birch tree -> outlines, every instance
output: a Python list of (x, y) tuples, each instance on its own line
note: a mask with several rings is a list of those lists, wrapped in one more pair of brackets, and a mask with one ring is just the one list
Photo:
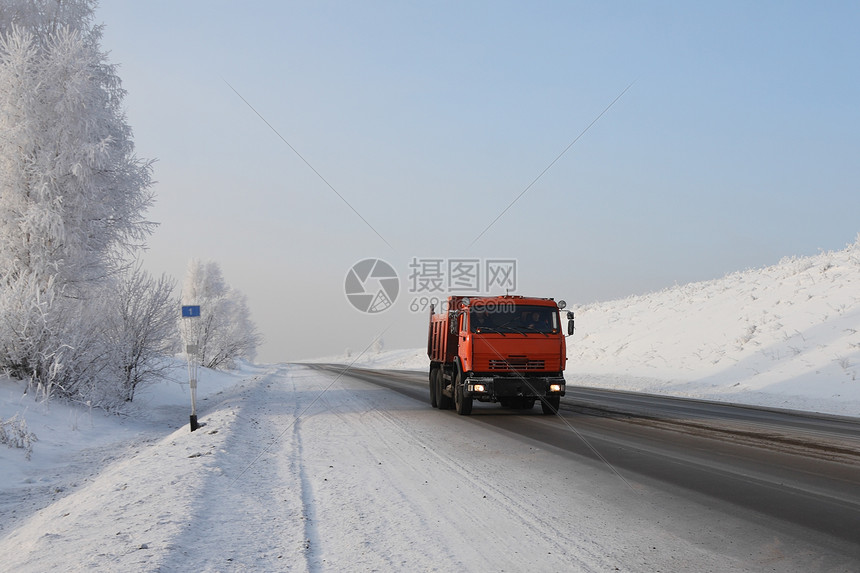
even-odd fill
[(245, 295), (229, 286), (225, 281), (219, 265), (214, 261), (203, 262), (193, 259), (189, 264), (182, 291), (183, 304), (201, 306), (200, 316), (192, 319), (182, 319), (183, 342), (197, 349), (197, 364), (211, 368), (228, 368), (233, 366), (236, 359), (244, 358), (253, 361), (262, 338), (251, 318)]
[(136, 157), (130, 128), (121, 107), (125, 93), (115, 70), (99, 47), (101, 28), (92, 24), (94, 0), (9, 0), (0, 5), (0, 336), (0, 366), (12, 374), (32, 381), (49, 396), (54, 387), (73, 395), (77, 388), (94, 385), (104, 372), (106, 349), (94, 347), (100, 319), (99, 307), (104, 285), (126, 265), (154, 228), (143, 216), (152, 202), (151, 163)]

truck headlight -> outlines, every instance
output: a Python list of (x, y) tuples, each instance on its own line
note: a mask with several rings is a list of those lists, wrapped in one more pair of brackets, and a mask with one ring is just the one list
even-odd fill
[(485, 386), (482, 384), (473, 384), (475, 385), (471, 385), (471, 391), (473, 392), (477, 392), (481, 393), (485, 392)]
[(550, 393), (551, 392), (561, 392), (562, 388), (562, 385), (558, 384), (551, 384), (549, 388)]

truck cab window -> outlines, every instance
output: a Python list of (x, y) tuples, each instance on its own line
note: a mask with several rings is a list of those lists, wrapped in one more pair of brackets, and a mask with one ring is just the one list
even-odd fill
[(471, 310), (469, 314), (469, 327), (472, 333), (494, 333), (498, 334), (513, 333), (532, 333), (551, 334), (559, 332), (559, 322), (557, 310), (546, 306), (514, 305), (509, 306), (503, 306), (493, 311), (489, 311), (485, 309)]

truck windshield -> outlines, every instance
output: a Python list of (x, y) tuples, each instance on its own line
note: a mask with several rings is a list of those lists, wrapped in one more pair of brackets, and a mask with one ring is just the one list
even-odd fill
[(483, 308), (471, 309), (469, 314), (470, 318), (470, 330), (474, 333), (518, 333), (523, 334), (534, 333), (553, 334), (559, 332), (558, 319), (558, 313), (554, 308), (542, 306), (520, 305), (500, 305), (490, 310)]

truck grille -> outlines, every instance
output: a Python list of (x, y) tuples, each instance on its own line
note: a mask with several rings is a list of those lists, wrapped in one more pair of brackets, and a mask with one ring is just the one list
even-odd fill
[(545, 367), (545, 360), (511, 357), (506, 360), (500, 359), (489, 360), (489, 370), (508, 371), (543, 370)]

